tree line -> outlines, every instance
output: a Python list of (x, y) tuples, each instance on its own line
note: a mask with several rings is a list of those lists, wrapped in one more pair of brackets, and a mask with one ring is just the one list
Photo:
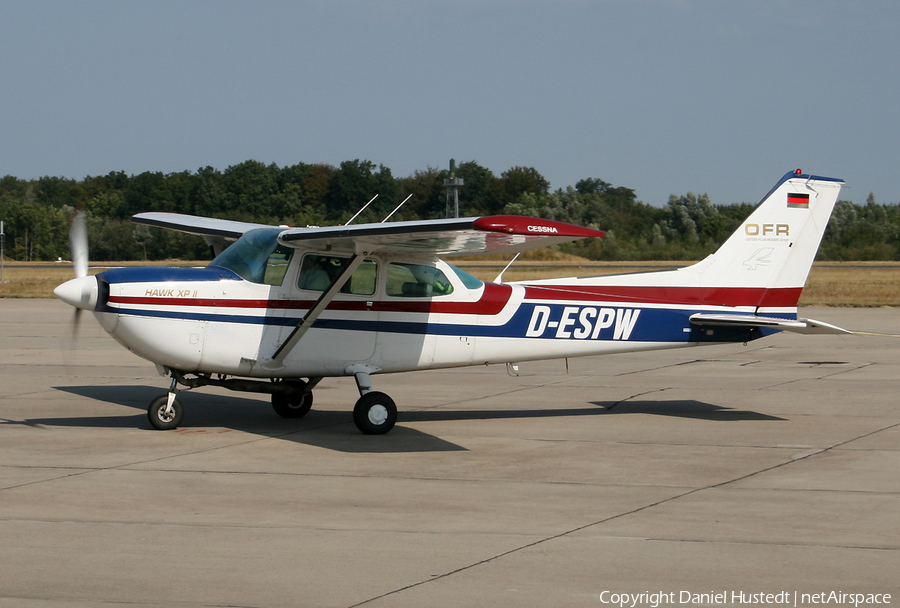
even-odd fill
[[(86, 211), (91, 260), (207, 259), (210, 255), (202, 238), (132, 223), (129, 216), (143, 211), (166, 211), (270, 224), (300, 226), (345, 223), (371, 196), (380, 195), (354, 223), (379, 222), (409, 195), (413, 196), (390, 220), (430, 219), (445, 217), (447, 171), (429, 167), (406, 177), (394, 177), (390, 169), (367, 160), (344, 161), (338, 166), (301, 163), (285, 167), (249, 160), (221, 171), (212, 167), (174, 173), (146, 172), (134, 176), (119, 172), (77, 180), (59, 177), (24, 180), (8, 175), (0, 179), (0, 217), (5, 223), (7, 257), (17, 260), (51, 260), (68, 257), (67, 230), (77, 208)], [(598, 178), (586, 178), (571, 186), (550, 192), (550, 184), (535, 168), (515, 166), (499, 175), (471, 160), (458, 165), (455, 175), (466, 182), (459, 192), (461, 216), (512, 214), (537, 216), (605, 230), (608, 236), (561, 246), (565, 251), (596, 260), (694, 260), (713, 252), (741, 223), (756, 205), (744, 203), (714, 205), (706, 194), (671, 195), (665, 207), (655, 207), (637, 200), (632, 188), (615, 186)], [(838, 200), (817, 259), (832, 260), (900, 260), (900, 206), (878, 204), (871, 193), (865, 206)]]

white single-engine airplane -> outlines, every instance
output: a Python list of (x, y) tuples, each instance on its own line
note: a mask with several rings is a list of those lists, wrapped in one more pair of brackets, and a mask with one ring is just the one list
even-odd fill
[(76, 218), (71, 235), (76, 278), (57, 287), (54, 294), (77, 309), (90, 310), (109, 334), (126, 348), (155, 364), (162, 375), (171, 375), (170, 390), (150, 403), (149, 420), (158, 429), (177, 428), (185, 411), (176, 396), (179, 385), (190, 389), (208, 385), (270, 394), (275, 411), (285, 418), (301, 417), (311, 409), (314, 387), (325, 377), (354, 376), (360, 394), (352, 417), (363, 434), (386, 434), (397, 421), (397, 409), (390, 396), (372, 390), (372, 374), (660, 349), (754, 340), (781, 330), (805, 333), (850, 333), (827, 323), (797, 317), (798, 301), (843, 181), (796, 172), (786, 174), (719, 250), (698, 263), (677, 270), (587, 278), (572, 278), (488, 284), (443, 261), (438, 256), (513, 253), (604, 234), (600, 231), (538, 218), (504, 216), (305, 228), (277, 227), (169, 213), (139, 213), (133, 221), (203, 236), (217, 255), (206, 268), (160, 267), (118, 268), (87, 277), (87, 248), (82, 218)]

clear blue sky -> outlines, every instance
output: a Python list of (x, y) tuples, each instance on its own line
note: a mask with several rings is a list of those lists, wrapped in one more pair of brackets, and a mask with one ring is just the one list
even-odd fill
[(399, 0), (290, 2), (170, 1), (0, 1), (0, 173), (27, 179), (50, 175), (80, 178), (121, 170), (127, 173), (193, 171), (208, 165), (220, 169), (250, 159), (282, 165), (368, 159), (403, 177), (428, 166), (445, 168), (450, 158), (476, 161), (498, 174), (515, 165), (535, 167), (558, 189), (590, 176), (635, 189), (642, 201), (661, 206), (671, 193), (708, 192), (714, 203), (756, 202), (788, 169), (847, 179), (843, 197), (861, 204), (872, 191), (879, 202), (900, 203), (900, 2), (889, 0), (850, 1), (536, 0)]

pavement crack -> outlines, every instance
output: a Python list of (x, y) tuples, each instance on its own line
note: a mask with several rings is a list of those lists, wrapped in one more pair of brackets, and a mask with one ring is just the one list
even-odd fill
[(57, 481), (96, 472), (104, 469), (99, 469), (87, 468), (89, 469), (84, 469), (65, 475), (61, 475), (45, 479), (36, 480), (2, 487), (0, 487), (0, 492), (44, 483)]
[(553, 381), (549, 381), (538, 384), (519, 387), (486, 395), (482, 395), (476, 398), (466, 397), (451, 401), (447, 401), (442, 403), (427, 407), (420, 407), (415, 409), (411, 409), (406, 410), (420, 412), (432, 410), (454, 405), (471, 403), (475, 401), (493, 400), (499, 397), (556, 385), (564, 383), (572, 379), (572, 375)]
[(620, 400), (605, 408), (606, 412), (612, 411), (616, 407), (621, 404), (636, 398), (651, 394), (657, 393), (661, 393), (665, 391), (670, 390), (671, 387), (662, 387), (664, 388), (655, 389), (642, 392), (635, 394)]
[(355, 608), (432, 582), (450, 577), (455, 575), (501, 559), (520, 552), (573, 534), (599, 524), (656, 506), (695, 492), (700, 489), (693, 489), (686, 492), (642, 506), (627, 512), (616, 514), (598, 521), (585, 524), (557, 534), (545, 537), (453, 570), (439, 575), (433, 575), (428, 579), (413, 583), (368, 599), (348, 607)]
[(626, 376), (635, 374), (651, 372), (679, 366), (689, 365), (704, 361), (704, 359), (695, 359), (688, 361), (682, 361), (670, 364), (667, 364), (655, 367), (646, 368), (615, 374), (616, 377)]
[[(654, 508), (706, 490), (718, 488), (807, 459), (883, 431), (900, 426), (899, 422), (835, 444), (812, 453), (764, 468), (732, 479), (695, 488), (592, 522), (565, 531), (554, 535), (548, 536), (439, 575), (433, 575), (427, 579), (412, 583), (352, 605), (348, 608), (356, 608), (396, 594), (465, 572), (496, 561), (508, 556), (524, 551), (605, 523)], [(850, 547), (855, 549), (878, 550), (894, 550), (889, 548), (869, 547)]]
[[(814, 378), (797, 378), (761, 387), (759, 390), (767, 390), (779, 388), (792, 384), (812, 380), (821, 380), (839, 375), (848, 373), (860, 370), (876, 364), (870, 362), (847, 369), (836, 370), (830, 373), (826, 373)], [(824, 367), (824, 366), (817, 364), (813, 367)]]

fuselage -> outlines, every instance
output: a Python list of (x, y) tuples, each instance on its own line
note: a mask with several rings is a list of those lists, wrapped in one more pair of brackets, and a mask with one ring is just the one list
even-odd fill
[(322, 292), (313, 283), (313, 262), (331, 259), (326, 252), (300, 252), (282, 263), (275, 276), (244, 278), (232, 269), (213, 265), (205, 268), (122, 268), (98, 274), (99, 297), (94, 313), (105, 330), (128, 349), (156, 364), (178, 370), (252, 377), (311, 377), (348, 375), (350, 366), (364, 364), (374, 371), (390, 372), (626, 352), (755, 339), (770, 332), (764, 329), (698, 328), (688, 318), (697, 312), (753, 312), (762, 307), (783, 317), (796, 314), (794, 292), (759, 289), (685, 287), (674, 284), (668, 287), (642, 285), (641, 278), (656, 274), (655, 284), (663, 273), (501, 284), (485, 283), (440, 260), (397, 259), (371, 256), (354, 276), (345, 292), (337, 295), (277, 371), (266, 370), (261, 364), (277, 350)]

